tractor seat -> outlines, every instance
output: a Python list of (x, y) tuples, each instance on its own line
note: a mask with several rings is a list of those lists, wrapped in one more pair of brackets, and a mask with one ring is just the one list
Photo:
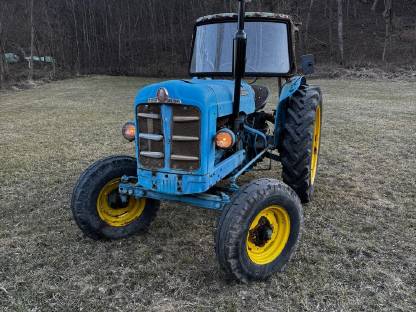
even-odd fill
[(268, 88), (264, 86), (258, 85), (251, 85), (255, 93), (255, 110), (257, 111), (263, 109), (267, 103), (268, 97), (269, 99), (270, 92)]

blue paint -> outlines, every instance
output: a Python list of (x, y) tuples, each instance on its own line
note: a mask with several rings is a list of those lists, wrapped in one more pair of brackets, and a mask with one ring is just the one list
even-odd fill
[[(202, 193), (206, 191), (242, 164), (245, 159), (245, 151), (239, 151), (220, 163), (216, 162), (217, 155), (214, 140), (217, 129), (217, 119), (221, 117), (232, 113), (232, 103), (234, 88), (234, 81), (224, 80), (192, 79), (184, 81), (180, 80), (167, 81), (151, 85), (140, 90), (135, 100), (135, 111), (137, 116), (138, 106), (148, 104), (148, 100), (156, 97), (157, 91), (163, 87), (169, 92), (169, 99), (180, 100), (182, 104), (194, 106), (200, 110), (201, 122), (201, 133), (200, 140), (201, 152), (200, 167), (192, 172), (174, 169), (170, 168), (169, 163), (171, 144), (170, 140), (171, 136), (170, 119), (172, 112), (170, 105), (162, 105), (162, 116), (164, 116), (163, 125), (163, 130), (165, 149), (165, 168), (153, 172), (145, 168), (138, 162), (137, 174), (140, 188), (168, 194), (182, 195)], [(242, 85), (245, 94), (241, 99), (241, 111), (247, 114), (254, 112), (254, 91), (245, 81)], [(136, 144), (136, 157), (140, 153), (138, 144)], [(136, 118), (136, 127), (139, 129)]]
[(132, 195), (137, 198), (144, 198), (142, 197), (150, 198), (158, 200), (165, 200), (185, 203), (188, 204), (208, 209), (218, 210), (222, 210), (226, 204), (230, 202), (230, 198), (227, 194), (215, 195), (207, 194), (185, 195), (176, 195), (164, 193), (156, 192), (151, 190), (147, 190), (136, 187), (129, 183), (120, 183), (119, 190), (121, 194), (127, 194)]
[[(206, 191), (225, 177), (230, 174), (233, 170), (241, 165), (245, 159), (246, 152), (243, 149), (224, 160), (214, 167), (214, 170), (203, 175), (186, 173), (187, 174), (171, 173), (167, 172), (176, 170), (162, 170), (154, 172), (144, 169), (138, 169), (138, 182), (137, 189), (150, 190), (162, 193), (180, 195), (202, 193)], [(181, 181), (181, 189), (178, 188), (180, 179)]]
[[(171, 99), (180, 99), (183, 104), (192, 105), (199, 107), (209, 108), (213, 107), (216, 112), (217, 117), (229, 116), (232, 112), (232, 105), (234, 90), (234, 81), (230, 80), (193, 79), (189, 80), (174, 80), (157, 83), (147, 86), (140, 90), (135, 99), (135, 105), (142, 103), (147, 103), (148, 99), (156, 97), (157, 90), (163, 87), (167, 89)], [(255, 109), (254, 100), (254, 91), (247, 82), (242, 82), (243, 95), (241, 97), (240, 111), (246, 114), (253, 113)]]
[(284, 125), (285, 120), (284, 119), (284, 114), (282, 114), (283, 107), (286, 101), (299, 89), (301, 85), (306, 83), (306, 80), (304, 76), (294, 76), (287, 82), (283, 86), (280, 95), (278, 104), (277, 104), (275, 120), (274, 143), (275, 147), (277, 148), (279, 144), (280, 135)]
[(283, 85), (279, 99), (279, 103), (281, 103), (294, 94), (305, 81), (305, 77), (301, 76), (293, 76), (288, 82)]
[(257, 155), (252, 159), (241, 169), (230, 178), (231, 184), (234, 188), (237, 186), (236, 183), (237, 178), (246, 171), (262, 156), (267, 152), (267, 149), (265, 149)]
[[(155, 172), (142, 167), (138, 161), (137, 178), (138, 184), (122, 183), (119, 190), (125, 193), (130, 192), (137, 197), (146, 197), (161, 200), (170, 200), (177, 201), (211, 209), (221, 209), (230, 199), (226, 196), (221, 196), (206, 194), (206, 191), (231, 174), (235, 175), (232, 180), (235, 184), (237, 178), (270, 148), (277, 147), (279, 132), (283, 123), (281, 109), (286, 100), (296, 92), (304, 81), (303, 77), (298, 76), (293, 78), (283, 86), (277, 107), (276, 128), (273, 145), (268, 146), (268, 137), (252, 128), (244, 128), (256, 137), (260, 137), (266, 141), (266, 148), (257, 154), (254, 159), (247, 159), (246, 152), (243, 148), (219, 163), (222, 153), (216, 150), (214, 139), (217, 131), (217, 119), (232, 114), (234, 86), (234, 81), (227, 80), (198, 79), (165, 81), (148, 86), (139, 91), (134, 102), (136, 115), (139, 106), (148, 104), (149, 99), (154, 99), (159, 89), (164, 88), (168, 91), (170, 99), (179, 102), (176, 104), (162, 105), (161, 108), (164, 119), (162, 122), (165, 148), (165, 167)], [(190, 172), (170, 168), (171, 136), (170, 122), (172, 114), (171, 105), (182, 105), (196, 106), (200, 111), (201, 120), (200, 147), (200, 168)], [(248, 115), (255, 111), (255, 95), (253, 90), (247, 83), (243, 81), (240, 111)], [(139, 156), (139, 145), (136, 143), (136, 155)], [(137, 130), (139, 125), (137, 119), (135, 119)]]
[(164, 160), (165, 168), (162, 170), (165, 171), (169, 170), (170, 166), (171, 144), (172, 146), (171, 137), (171, 124), (170, 126), (172, 115), (173, 115), (172, 111), (172, 107), (168, 105), (163, 105), (161, 108), (161, 113), (163, 117), (162, 124), (162, 125), (164, 140), (165, 156)]

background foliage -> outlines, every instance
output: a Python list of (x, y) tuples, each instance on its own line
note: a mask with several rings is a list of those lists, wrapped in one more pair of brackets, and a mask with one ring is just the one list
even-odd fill
[[(0, 54), (7, 52), (18, 53), (22, 59), (31, 55), (49, 55), (55, 58), (58, 71), (68, 71), (81, 74), (94, 73), (160, 76), (186, 74), (189, 56), (193, 24), (197, 17), (213, 13), (234, 11), (237, 1), (223, 0), (143, 0), (0, 0)], [(291, 14), (302, 26), (301, 39), (298, 44), (299, 53), (314, 53), (319, 63), (335, 63), (350, 66), (372, 63), (403, 65), (415, 64), (416, 50), (416, 0), (314, 0), (300, 1), (278, 0), (256, 0), (247, 6), (250, 11), (268, 11)], [(17, 66), (10, 66), (1, 58), (1, 80), (5, 80), (12, 75)], [(342, 57), (340, 43), (344, 44)], [(340, 22), (343, 27), (339, 33)], [(52, 75), (57, 74), (54, 67)]]

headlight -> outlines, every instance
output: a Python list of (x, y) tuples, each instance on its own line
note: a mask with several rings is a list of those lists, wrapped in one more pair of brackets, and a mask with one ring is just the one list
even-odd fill
[(135, 140), (136, 130), (135, 124), (133, 122), (129, 121), (123, 126), (122, 130), (122, 134), (124, 138), (130, 142), (134, 141)]
[(235, 139), (236, 141), (235, 134), (229, 129), (225, 128), (218, 131), (215, 137), (215, 142), (217, 147), (224, 149), (226, 149), (231, 148), (235, 143)]

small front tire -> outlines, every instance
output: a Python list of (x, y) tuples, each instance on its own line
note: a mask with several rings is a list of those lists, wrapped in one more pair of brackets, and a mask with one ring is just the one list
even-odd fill
[(225, 207), (219, 221), (215, 239), (216, 253), (220, 266), (226, 273), (231, 274), (237, 279), (243, 282), (254, 280), (265, 280), (275, 272), (283, 270), (293, 255), (300, 237), (303, 220), (302, 208), (299, 198), (293, 190), (282, 182), (271, 179), (259, 179), (251, 182), (240, 190), (232, 199), (231, 203)]
[(75, 221), (84, 234), (93, 239), (118, 239), (127, 237), (134, 234), (146, 231), (155, 217), (159, 207), (159, 201), (145, 198), (135, 198), (131, 197), (123, 198), (118, 191), (118, 186), (123, 175), (132, 176), (137, 176), (137, 167), (135, 158), (125, 156), (113, 156), (98, 161), (85, 170), (79, 179), (74, 189), (72, 198), (71, 207)]

